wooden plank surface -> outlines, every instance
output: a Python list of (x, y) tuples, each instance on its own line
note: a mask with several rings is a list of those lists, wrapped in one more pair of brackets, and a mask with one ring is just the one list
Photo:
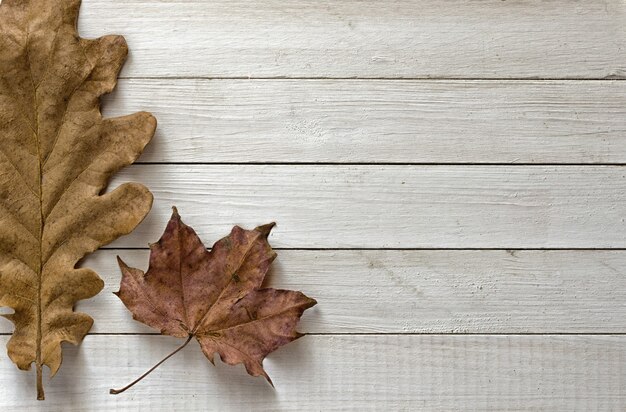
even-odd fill
[(244, 163), (273, 162), (304, 163), (308, 162), (435, 163), (626, 163), (626, 81), (494, 81), (268, 80), (139, 79), (120, 81), (117, 92), (105, 99), (103, 106), (106, 116), (121, 116), (137, 110), (150, 110), (158, 119), (157, 135), (140, 160), (144, 162), (233, 162)]
[[(430, 250), (426, 251), (366, 250), (320, 251), (281, 250), (268, 277), (268, 286), (300, 290), (319, 301), (318, 306), (306, 312), (298, 330), (310, 333), (626, 333), (626, 251), (618, 251)], [(84, 261), (83, 266), (94, 268), (105, 281), (105, 288), (97, 297), (79, 303), (77, 310), (87, 313), (96, 319), (91, 333), (155, 333), (158, 332), (134, 320), (113, 292), (119, 290), (120, 274), (115, 256), (120, 255), (129, 265), (146, 270), (148, 262), (148, 250), (102, 250)], [(13, 325), (5, 319), (0, 319), (0, 333), (11, 333)]]
[(113, 410), (170, 411), (183, 409), (196, 411), (357, 410), (442, 410), (482, 410), (617, 411), (626, 409), (624, 362), (626, 358), (626, 336), (471, 336), (467, 335), (359, 336), (307, 336), (271, 354), (264, 364), (277, 387), (273, 390), (264, 380), (247, 376), (242, 368), (227, 367), (217, 360), (217, 367), (211, 366), (193, 342), (130, 392), (116, 397), (108, 394), (108, 388), (125, 385), (180, 344), (180, 340), (159, 336), (118, 336), (88, 336), (80, 348), (67, 347), (63, 366), (57, 376), (47, 384), (47, 401), (38, 403), (33, 396), (34, 373), (19, 372), (6, 358), (0, 359), (0, 398), (8, 409), (26, 408), (30, 411), (106, 411)]
[[(117, 91), (104, 100), (105, 115), (120, 115), (142, 110), (152, 110), (160, 121), (157, 136), (140, 161), (117, 176), (109, 187), (131, 180), (145, 183), (155, 194), (155, 208), (139, 229), (81, 263), (100, 272), (107, 286), (101, 294), (76, 306), (96, 318), (94, 328), (81, 347), (65, 346), (63, 368), (47, 386), (47, 402), (34, 401), (34, 372), (19, 372), (6, 356), (0, 358), (0, 410), (84, 411), (329, 410), (547, 410), (551, 411), (626, 410), (626, 168), (626, 129), (626, 4), (622, 1), (378, 0), (304, 1), (294, 0), (85, 0), (78, 26), (84, 37), (115, 33), (126, 35), (131, 52)], [(305, 314), (299, 329), (312, 334), (271, 354), (265, 364), (277, 387), (247, 376), (241, 367), (210, 366), (194, 342), (133, 391), (115, 398), (107, 389), (128, 383), (181, 343), (136, 323), (112, 293), (120, 284), (115, 254), (144, 269), (148, 260), (145, 245), (159, 238), (173, 203), (209, 246), (237, 223), (249, 228), (272, 220), (279, 223), (270, 240), (280, 251), (269, 285), (302, 290), (321, 303)], [(5, 345), (13, 326), (0, 318), (0, 345)]]
[(176, 205), (187, 222), (195, 227), (208, 245), (227, 234), (235, 223), (250, 227), (273, 221), (279, 222), (271, 238), (275, 247), (301, 248), (626, 248), (626, 168), (611, 166), (547, 166), (332, 166), (200, 165), (133, 165), (114, 178), (111, 187), (128, 180), (142, 182), (155, 194), (155, 205), (146, 220), (131, 234), (113, 243), (113, 247), (145, 247), (148, 242), (157, 240), (171, 214), (171, 206)]
[(589, 78), (624, 77), (626, 73), (626, 55), (623, 48), (626, 38), (626, 6), (622, 0), (572, 2), (568, 0), (504, 2), (500, 0), (456, 0), (443, 2), (436, 0), (351, 0), (333, 1), (265, 0), (247, 1), (215, 0), (177, 1), (127, 0), (123, 1), (85, 0), (79, 27), (82, 36), (93, 37), (109, 33), (124, 33), (133, 54), (122, 76), (138, 77), (278, 77), (531, 78)]

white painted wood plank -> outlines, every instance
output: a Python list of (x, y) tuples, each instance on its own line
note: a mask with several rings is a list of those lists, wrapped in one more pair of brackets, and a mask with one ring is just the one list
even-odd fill
[(47, 386), (47, 401), (37, 402), (34, 395), (34, 373), (19, 372), (5, 356), (0, 361), (0, 397), (5, 408), (25, 410), (102, 411), (114, 410), (169, 411), (184, 409), (188, 411), (229, 410), (277, 411), (358, 410), (490, 410), (497, 411), (544, 410), (555, 411), (624, 410), (626, 406), (626, 369), (626, 336), (416, 336), (307, 336), (271, 354), (265, 365), (277, 388), (273, 389), (261, 378), (251, 378), (239, 367), (228, 367), (217, 361), (217, 368), (210, 365), (193, 342), (130, 392), (116, 397), (108, 394), (110, 386), (123, 386), (180, 344), (179, 340), (158, 336), (88, 336), (80, 348), (68, 347), (59, 373)]
[(155, 138), (140, 161), (153, 162), (348, 162), (411, 163), (626, 163), (626, 81), (397, 81), (363, 80), (349, 81), (327, 80), (220, 80), (150, 79), (146, 80), (121, 80), (117, 92), (104, 101), (105, 115), (118, 116), (141, 110), (151, 111), (158, 119), (159, 125)]
[(171, 206), (176, 204), (187, 222), (195, 227), (209, 245), (229, 232), (233, 224), (251, 227), (272, 221), (279, 224), (272, 237), (274, 247), (303, 248), (609, 248), (626, 247), (626, 170), (622, 167), (590, 166), (345, 166), (190, 165), (133, 165), (114, 178), (111, 188), (126, 180), (144, 182), (155, 194), (155, 205), (146, 220), (131, 234), (113, 243), (113, 247), (145, 247), (147, 243), (158, 239), (171, 213)]
[[(424, 251), (305, 251), (281, 250), (268, 277), (268, 286), (299, 290), (318, 300), (319, 304), (303, 316), (299, 330), (309, 333), (616, 333), (626, 333), (626, 251), (449, 251), (444, 250)], [(119, 289), (120, 275), (115, 256), (120, 255), (129, 265), (146, 270), (148, 262), (148, 250), (101, 250), (84, 262), (83, 266), (93, 268), (105, 279), (105, 288), (96, 298), (80, 302), (77, 309), (95, 318), (93, 333), (156, 333), (156, 331), (134, 320), (121, 302), (112, 292)], [(14, 325), (2, 318), (0, 322), (0, 333), (11, 333)]]
[(351, 0), (333, 1), (263, 0), (251, 1), (215, 0), (177, 1), (128, 0), (122, 1), (92, 0), (84, 3), (79, 29), (83, 36), (93, 37), (108, 33), (125, 34), (132, 52), (130, 61), (123, 71), (123, 76), (150, 76), (267, 77), (283, 76), (306, 77), (427, 77), (478, 78), (587, 78), (624, 77), (626, 73), (626, 30), (626, 6), (622, 0), (589, 1), (575, 4), (568, 0), (508, 2), (497, 0), (458, 0), (442, 2), (437, 0)]

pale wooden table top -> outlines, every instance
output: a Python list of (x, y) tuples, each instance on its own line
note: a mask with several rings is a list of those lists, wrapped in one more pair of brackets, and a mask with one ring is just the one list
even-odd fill
[[(127, 179), (145, 183), (155, 194), (155, 208), (138, 230), (84, 261), (106, 280), (105, 291), (77, 307), (95, 318), (95, 327), (80, 347), (66, 346), (61, 372), (46, 384), (46, 402), (35, 401), (33, 373), (19, 372), (6, 356), (0, 357), (0, 411), (57, 411), (396, 410), (540, 410), (555, 411), (626, 410), (626, 127), (626, 62), (626, 3), (621, 0), (590, 1), (412, 0), (263, 1), (201, 0), (84, 0), (79, 29), (86, 38), (111, 33), (124, 34), (132, 51), (116, 92), (104, 99), (103, 110), (109, 117), (147, 109), (159, 119), (156, 138), (139, 162), (116, 176), (112, 188)], [(208, 245), (225, 234), (234, 223), (249, 227), (272, 221), (279, 222), (270, 240), (280, 250), (270, 284), (302, 290), (320, 303), (304, 315), (300, 330), (310, 335), (273, 353), (264, 363), (277, 388), (245, 374), (243, 367), (211, 366), (193, 343), (130, 392), (114, 398), (107, 389), (128, 383), (180, 343), (136, 322), (112, 293), (120, 284), (115, 255), (138, 267), (147, 266), (147, 243), (157, 239), (174, 203)], [(0, 339), (5, 345), (13, 326), (0, 319)]]

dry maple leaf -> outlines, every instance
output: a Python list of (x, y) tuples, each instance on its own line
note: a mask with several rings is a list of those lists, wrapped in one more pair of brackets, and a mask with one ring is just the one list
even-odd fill
[(7, 346), (9, 356), (20, 369), (27, 370), (36, 362), (38, 398), (43, 400), (42, 366), (47, 365), (54, 376), (62, 361), (61, 342), (80, 343), (94, 321), (86, 314), (72, 311), (76, 301), (96, 295), (104, 285), (96, 273), (86, 268), (76, 269), (75, 264), (87, 254), (129, 232), (138, 225), (151, 208), (152, 196), (143, 185), (125, 184), (110, 193), (102, 194), (111, 175), (137, 158), (154, 133), (156, 122), (147, 112), (104, 121), (99, 110), (99, 97), (115, 88), (117, 76), (127, 54), (125, 40), (118, 36), (106, 36), (96, 40), (80, 39), (76, 30), (79, 0), (3, 0), (0, 6), (0, 305), (12, 308), (15, 313), (4, 316), (14, 322), (15, 330)]
[(170, 357), (188, 344), (193, 337), (197, 339), (205, 356), (213, 363), (214, 354), (218, 353), (223, 362), (233, 365), (242, 363), (251, 376), (263, 376), (272, 384), (261, 364), (266, 355), (303, 335), (294, 330), (303, 312), (318, 303), (300, 292), (267, 288), (261, 289), (264, 278), (276, 254), (269, 244), (267, 238), (274, 224), (265, 225), (250, 231), (235, 226), (229, 235), (215, 243), (211, 251), (207, 250), (193, 229), (182, 222), (175, 207), (172, 216), (161, 239), (150, 247), (151, 251), (148, 271), (144, 274), (141, 270), (128, 267), (118, 258), (123, 276), (118, 295), (136, 320), (159, 330), (163, 334), (187, 339), (184, 344), (137, 380), (121, 390), (110, 390), (114, 394), (120, 393), (132, 386)]

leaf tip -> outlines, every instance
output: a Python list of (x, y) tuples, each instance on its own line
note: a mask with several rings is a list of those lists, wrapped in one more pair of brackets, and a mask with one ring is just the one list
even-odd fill
[(117, 260), (119, 267), (123, 270), (128, 269), (128, 265), (123, 261), (119, 255), (117, 256)]
[(145, 119), (145, 121), (147, 132), (151, 135), (153, 135), (156, 129), (158, 122), (156, 118), (153, 114), (148, 112), (143, 111), (138, 113)]
[(259, 232), (267, 238), (269, 235), (271, 231), (276, 225), (275, 221), (264, 225), (258, 226), (255, 230)]
[(178, 210), (176, 206), (172, 206), (172, 218), (178, 218), (179, 220), (180, 216)]

